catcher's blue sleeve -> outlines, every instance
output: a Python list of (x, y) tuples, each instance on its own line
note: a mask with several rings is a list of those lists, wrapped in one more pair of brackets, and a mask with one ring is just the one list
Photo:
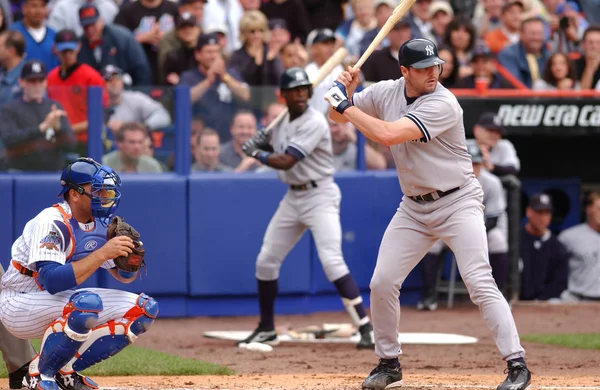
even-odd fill
[(53, 294), (73, 288), (77, 286), (77, 284), (72, 265), (73, 264), (69, 263), (62, 265), (53, 261), (40, 261), (36, 263), (41, 284), (50, 294)]

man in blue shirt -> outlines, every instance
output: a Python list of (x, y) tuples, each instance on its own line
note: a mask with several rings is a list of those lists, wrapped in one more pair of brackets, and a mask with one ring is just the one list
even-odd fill
[(226, 69), (222, 54), (222, 49), (218, 42), (216, 34), (204, 34), (199, 37), (194, 55), (198, 64), (197, 68), (182, 73), (179, 84), (190, 86), (190, 93), (193, 106), (193, 117), (200, 117), (208, 127), (215, 129), (218, 133), (222, 142), (226, 142), (232, 138), (229, 130), (234, 114), (239, 108), (236, 100), (246, 101), (250, 100), (250, 91), (248, 86), (234, 70)]

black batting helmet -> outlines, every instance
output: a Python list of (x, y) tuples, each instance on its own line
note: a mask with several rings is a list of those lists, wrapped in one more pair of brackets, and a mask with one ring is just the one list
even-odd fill
[(427, 68), (433, 66), (444, 64), (446, 62), (438, 56), (438, 51), (435, 43), (425, 38), (415, 38), (417, 39), (412, 39), (404, 43), (399, 50), (399, 65), (401, 66), (410, 67), (418, 69)]
[(280, 81), (280, 89), (284, 90), (291, 89), (303, 86), (312, 86), (312, 85), (306, 72), (302, 68), (298, 67), (293, 67), (284, 71), (281, 76)]

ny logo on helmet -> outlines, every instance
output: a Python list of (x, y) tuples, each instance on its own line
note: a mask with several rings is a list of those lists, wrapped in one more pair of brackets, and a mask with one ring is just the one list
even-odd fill
[(425, 51), (426, 49), (426, 54), (429, 56), (435, 55), (434, 54), (433, 46), (429, 45), (427, 47), (426, 45)]
[(38, 63), (33, 63), (32, 66), (32, 71), (35, 73), (41, 73), (42, 69), (41, 70), (41, 65)]
[(303, 72), (299, 71), (295, 73), (295, 76), (294, 76), (297, 81), (301, 81), (305, 79), (304, 74)]

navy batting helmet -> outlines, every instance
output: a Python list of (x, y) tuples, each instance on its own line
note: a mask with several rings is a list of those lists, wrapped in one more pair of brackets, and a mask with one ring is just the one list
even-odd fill
[(419, 69), (440, 65), (446, 62), (438, 56), (438, 51), (435, 43), (425, 38), (418, 38), (416, 39), (412, 39), (404, 43), (399, 50), (399, 65)]
[(291, 89), (303, 86), (312, 86), (312, 85), (306, 72), (302, 68), (298, 67), (293, 67), (284, 71), (281, 76), (280, 81), (280, 89), (284, 90)]
[[(79, 158), (67, 166), (63, 172), (60, 181), (62, 188), (58, 196), (62, 196), (72, 189), (80, 194), (88, 196), (91, 200), (92, 215), (100, 220), (103, 225), (107, 222), (102, 219), (107, 219), (112, 217), (117, 208), (121, 195), (118, 189), (121, 184), (121, 180), (118, 174), (109, 167), (101, 164), (90, 158)], [(89, 193), (85, 191), (83, 185), (89, 183), (92, 185)]]

